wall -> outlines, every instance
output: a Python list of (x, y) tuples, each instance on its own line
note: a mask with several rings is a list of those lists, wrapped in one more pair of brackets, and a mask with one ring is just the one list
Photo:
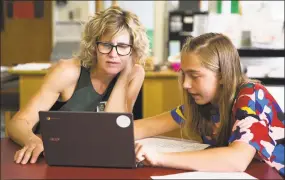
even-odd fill
[[(239, 1), (242, 8), (243, 18), (229, 17), (227, 18), (225, 14), (229, 14), (230, 10), (224, 10), (220, 16), (213, 19), (214, 25), (209, 28), (209, 31), (218, 32), (224, 32), (228, 34), (233, 32), (234, 34), (232, 38), (237, 46), (239, 46), (241, 36), (240, 31), (245, 30), (252, 30), (253, 37), (262, 41), (267, 41), (269, 37), (273, 36), (277, 33), (280, 33), (276, 36), (279, 41), (274, 44), (279, 47), (284, 47), (284, 32), (282, 37), (280, 21), (284, 21), (284, 1), (269, 1), (265, 2), (257, 1)], [(179, 6), (179, 1), (168, 1), (170, 2), (162, 1), (118, 1), (118, 5), (137, 14), (142, 22), (149, 31), (152, 40), (151, 47), (153, 47), (153, 54), (156, 58), (155, 64), (161, 63), (167, 59), (167, 53), (165, 52), (167, 47), (168, 34), (167, 30), (168, 24), (168, 12), (176, 8), (170, 6), (175, 3), (178, 8)], [(55, 19), (62, 21), (68, 20), (68, 11), (74, 10), (75, 14), (75, 20), (87, 21), (89, 15), (93, 15), (95, 11), (95, 1), (69, 1), (65, 8), (61, 8), (57, 7), (55, 10)], [(265, 19), (270, 19), (268, 15), (267, 18), (260, 18), (259, 22), (256, 15), (249, 14), (248, 12), (256, 11), (260, 8), (262, 3), (267, 4), (267, 11), (266, 13), (270, 15), (274, 21), (268, 21)], [(217, 12), (217, 1), (203, 1), (208, 7), (204, 9), (213, 13)], [(111, 7), (112, 1), (104, 1), (104, 8)], [(224, 3), (224, 7), (230, 7), (228, 2)], [(220, 21), (220, 25), (216, 26), (216, 21)], [(262, 21), (263, 23), (268, 25), (262, 27)], [(186, 2), (180, 2), (180, 6)], [(151, 34), (153, 34), (153, 38)]]
[[(253, 46), (260, 48), (284, 48), (284, 29), (282, 33), (282, 26), (284, 26), (284, 1), (239, 1), (240, 14), (231, 14), (231, 1), (222, 1), (221, 9), (221, 13), (217, 15), (217, 1), (209, 1), (209, 8), (210, 14), (209, 21), (208, 32), (221, 32), (229, 36), (233, 40), (235, 45), (238, 47), (244, 46), (242, 43), (242, 31), (250, 31), (252, 43), (252, 47)], [(220, 24), (217, 27), (217, 22)]]
[[(95, 1), (68, 1), (67, 5), (62, 7), (56, 6), (54, 2), (54, 6), (55, 12), (54, 18), (54, 22), (58, 22), (61, 21), (66, 22), (70, 22), (69, 20), (68, 13), (71, 11), (75, 12), (74, 13), (74, 21), (79, 21), (86, 22), (90, 16), (94, 15), (96, 6)], [(137, 15), (144, 26), (146, 27), (147, 31), (150, 41), (150, 46), (152, 50), (153, 45), (154, 15), (154, 6), (155, 2), (153, 1), (118, 1), (118, 5), (123, 8), (127, 10), (131, 11)], [(57, 32), (59, 32), (61, 27), (55, 26), (54, 31), (54, 36), (56, 36), (54, 43), (55, 44), (57, 40), (62, 39), (63, 39), (62, 37), (58, 37)], [(105, 9), (111, 6), (112, 2), (113, 1), (104, 1), (104, 9)], [(73, 35), (72, 40), (77, 38), (73, 38), (74, 36)]]
[(89, 2), (87, 1), (67, 1), (67, 4), (64, 6), (57, 6), (55, 2), (54, 4), (55, 10), (54, 8), (55, 14), (55, 21), (69, 21), (69, 12), (73, 12), (74, 14), (74, 20), (77, 21), (85, 21), (88, 19), (89, 13)]
[[(137, 15), (144, 26), (148, 29), (153, 29), (154, 27), (154, 1), (118, 1), (118, 5), (122, 8), (131, 11)], [(108, 0), (110, 1), (104, 1), (104, 7), (107, 8), (111, 6), (112, 1)]]
[[(117, 1), (118, 5), (122, 8), (126, 10), (130, 11), (134, 13), (138, 16), (140, 20), (147, 30), (147, 34), (148, 34), (150, 40), (150, 44), (151, 54), (156, 53), (154, 52), (159, 52), (158, 54), (163, 54), (159, 51), (161, 50), (155, 50), (155, 44), (156, 40), (155, 32), (155, 20), (156, 22), (155, 15), (156, 3), (159, 3), (159, 1)], [(112, 3), (112, 1), (108, 0), (110, 1), (104, 1), (104, 7), (105, 9), (110, 7)], [(162, 8), (163, 9), (164, 8), (160, 6), (160, 8)], [(164, 39), (160, 39), (158, 40), (162, 40)]]
[(262, 2), (254, 1), (241, 1), (242, 15), (240, 22), (241, 26), (241, 30), (247, 30), (251, 31), (253, 46), (273, 48), (284, 48), (284, 29), (282, 30), (284, 27), (284, 1), (266, 1)]

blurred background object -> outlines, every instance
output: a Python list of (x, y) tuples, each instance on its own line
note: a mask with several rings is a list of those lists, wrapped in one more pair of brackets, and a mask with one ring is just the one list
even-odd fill
[(64, 7), (67, 5), (67, 0), (56, 0), (56, 6), (59, 7), (63, 8)]
[(145, 64), (144, 67), (145, 71), (154, 71), (155, 66), (154, 63), (154, 58), (155, 57), (151, 56), (149, 57), (145, 60)]
[[(226, 34), (233, 42), (237, 48), (241, 59), (241, 65), (245, 73), (250, 77), (260, 79), (266, 86), (284, 109), (284, 1), (248, 1), (234, 0), (224, 1), (220, 0), (214, 1), (201, 0), (197, 1), (184, 1), (180, 0), (172, 1), (68, 1), (64, 0), (50, 1), (37, 0), (33, 1), (7, 1), (1, 0), (3, 10), (0, 15), (1, 23), (1, 100), (1, 121), (3, 122), (5, 111), (8, 118), (17, 110), (27, 102), (31, 96), (39, 87), (46, 72), (41, 66), (34, 66), (33, 63), (55, 63), (60, 59), (70, 59), (78, 50), (83, 28), (88, 19), (97, 12), (112, 6), (119, 6), (136, 14), (145, 27), (149, 38), (151, 51), (145, 63), (146, 76), (144, 84), (135, 106), (135, 113), (136, 118), (151, 116), (170, 109), (181, 103), (173, 94), (178, 94), (177, 72), (180, 67), (180, 51), (187, 36), (197, 36), (207, 32), (217, 32)], [(20, 71), (12, 67), (25, 68)]]
[(21, 63), (36, 62), (49, 62), (52, 49), (52, 43), (53, 39), (52, 30), (52, 7), (52, 1), (43, 1), (40, 0), (36, 1), (4, 1), (4, 31), (1, 32), (1, 66), (10, 66)]
[(4, 0), (1, 0), (0, 3), (1, 12), (0, 13), (0, 23), (1, 33), (4, 29)]

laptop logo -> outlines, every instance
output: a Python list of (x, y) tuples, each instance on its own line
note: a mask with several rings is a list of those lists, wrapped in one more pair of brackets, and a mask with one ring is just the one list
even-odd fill
[(60, 138), (56, 137), (52, 137), (48, 139), (52, 142), (59, 142), (60, 140)]
[(46, 117), (47, 120), (57, 119), (61, 119), (60, 118), (50, 117)]
[(117, 117), (116, 122), (118, 126), (122, 128), (126, 128), (126, 127), (130, 126), (131, 122), (130, 118), (129, 117), (124, 115), (119, 115), (121, 116)]

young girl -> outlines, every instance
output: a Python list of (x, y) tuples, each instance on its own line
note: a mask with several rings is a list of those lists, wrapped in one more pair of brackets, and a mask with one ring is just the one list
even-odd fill
[(275, 100), (265, 87), (258, 82), (247, 78), (242, 73), (239, 56), (237, 51), (229, 39), (222, 34), (208, 33), (195, 38), (188, 38), (181, 51), (181, 76), (180, 81), (183, 88), (184, 104), (170, 111), (157, 116), (141, 120), (135, 121), (135, 138), (139, 139), (164, 133), (173, 130), (182, 126), (183, 130), (187, 134), (197, 134), (202, 137), (203, 142), (217, 147), (193, 152), (179, 152), (165, 153), (155, 152), (148, 149), (139, 144), (135, 147), (137, 161), (142, 161), (146, 165), (158, 166), (203, 171), (244, 171), (248, 166), (257, 152), (258, 156), (271, 166), (275, 168), (284, 176), (284, 114)]
[[(24, 108), (19, 111), (7, 125), (7, 129), (9, 136), (17, 143), (24, 147), (16, 152), (14, 159), (16, 163), (26, 164), (30, 160), (31, 163), (35, 163), (38, 157), (43, 150), (43, 143), (41, 139), (35, 135), (38, 131), (33, 131), (38, 124), (39, 120), (38, 112), (51, 110), (72, 111), (95, 111), (118, 112), (132, 112), (133, 107), (143, 82), (144, 78), (144, 71), (143, 67), (134, 63), (143, 62), (149, 51), (149, 43), (146, 32), (136, 15), (130, 12), (125, 11), (118, 7), (112, 7), (98, 13), (88, 21), (85, 27), (81, 43), (80, 51), (77, 57), (67, 60), (61, 60), (54, 66), (48, 72), (40, 89), (31, 99), (29, 103)], [(80, 127), (80, 118), (78, 123)]]

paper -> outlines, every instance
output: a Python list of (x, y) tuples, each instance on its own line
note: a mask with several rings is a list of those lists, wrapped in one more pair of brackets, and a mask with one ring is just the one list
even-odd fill
[(268, 66), (264, 65), (256, 65), (252, 66), (247, 66), (247, 71), (246, 75), (251, 78), (253, 77), (256, 78), (261, 78), (266, 77), (270, 70), (269, 68), (268, 70)]
[(151, 176), (151, 179), (258, 179), (244, 172), (184, 172), (186, 173), (181, 173), (169, 175), (159, 176)]
[(148, 148), (150, 148), (153, 150), (160, 152), (174, 152), (191, 151), (195, 151), (204, 149), (208, 147), (210, 145), (206, 144), (202, 144), (196, 141), (190, 140), (184, 140), (176, 138), (158, 137), (151, 137), (153, 138), (148, 138), (136, 141), (145, 146)]
[(8, 71), (8, 67), (6, 66), (1, 66), (1, 72), (5, 72)]
[(40, 70), (47, 69), (52, 65), (49, 63), (27, 63), (25, 64), (19, 64), (13, 67), (12, 66), (12, 70)]
[(284, 68), (285, 67), (282, 66), (278, 67), (270, 69), (270, 71), (267, 75), (268, 77), (275, 78), (284, 78)]

